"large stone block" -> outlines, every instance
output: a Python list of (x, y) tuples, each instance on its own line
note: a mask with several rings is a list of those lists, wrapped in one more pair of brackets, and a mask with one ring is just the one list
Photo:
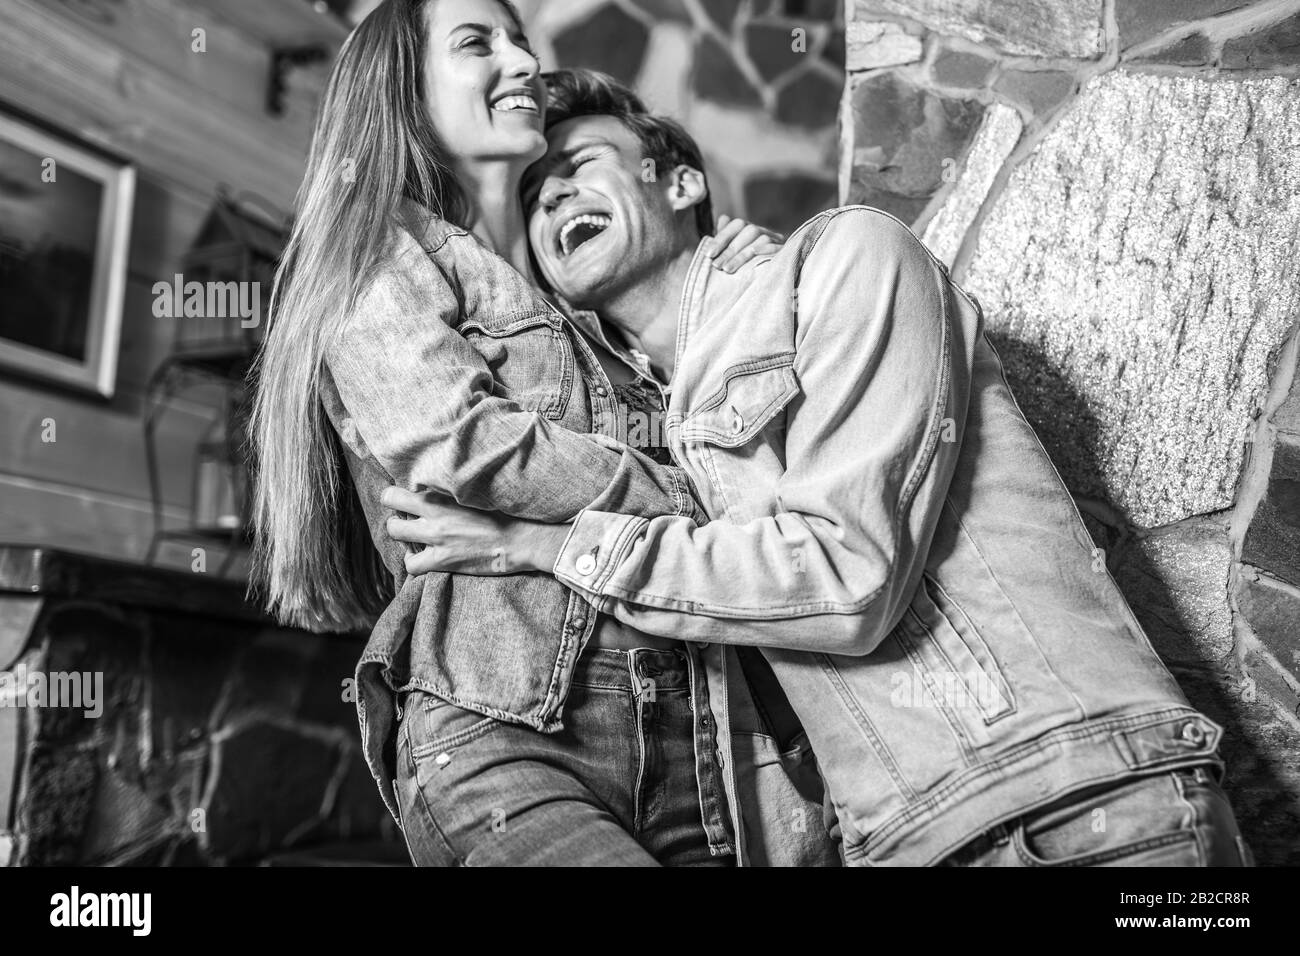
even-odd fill
[(1249, 35), (1232, 39), (1224, 44), (1221, 55), (1221, 65), (1226, 68), (1268, 69), (1282, 67), (1293, 67), (1300, 62), (1300, 14), (1296, 14), (1272, 26)]
[(1272, 420), (1280, 434), (1296, 439), (1300, 439), (1300, 368), (1296, 368), (1290, 392), (1285, 402), (1274, 414)]
[(975, 53), (959, 50), (946, 50), (937, 56), (931, 66), (931, 74), (935, 81), (941, 85), (968, 88), (980, 88), (988, 78), (996, 64), (995, 61)]
[(730, 50), (711, 35), (702, 35), (696, 45), (693, 79), (694, 91), (702, 98), (727, 106), (754, 107), (762, 106), (759, 94), (736, 63)]
[(1050, 112), (1073, 92), (1077, 80), (1072, 73), (1060, 71), (1028, 71), (1004, 70), (992, 87), (995, 92), (1027, 107), (1039, 120)]
[(675, 21), (689, 24), (691, 16), (683, 0), (633, 0), (637, 5), (656, 21)]
[(1300, 593), (1262, 579), (1245, 581), (1239, 589), (1238, 606), (1256, 636), (1293, 678), (1300, 679)]
[(848, 24), (846, 40), (847, 44), (846, 66), (849, 71), (862, 71), (915, 62), (921, 59), (923, 51), (922, 38), (907, 33), (898, 23), (886, 22), (852, 21)]
[(1130, 542), (1115, 578), (1159, 655), (1164, 661), (1195, 664), (1221, 662), (1230, 654), (1233, 646), (1232, 616), (1228, 601), (1228, 586), (1233, 557), (1225, 529), (1210, 522), (1192, 522), (1162, 533)]
[(1144, 41), (1172, 28), (1249, 5), (1253, 0), (1116, 0), (1115, 15), (1120, 37), (1121, 47), (1127, 47)]
[(747, 218), (788, 235), (809, 218), (821, 211), (836, 206), (836, 185), (832, 180), (801, 174), (783, 173), (753, 176), (744, 183), (745, 213)]
[(1243, 547), (1243, 560), (1262, 568), (1294, 585), (1300, 586), (1300, 443), (1286, 436), (1280, 436), (1274, 451), (1272, 467), (1266, 494), (1252, 519)]
[(1013, 54), (1035, 56), (1093, 58), (1102, 52), (1102, 26), (1103, 0), (949, 0), (857, 0), (853, 13), (854, 20), (870, 20), (881, 14), (911, 18), (939, 32), (957, 35)]
[(1199, 31), (1192, 33), (1157, 49), (1134, 58), (1142, 62), (1159, 63), (1186, 66), (1209, 64), (1213, 53), (1213, 47), (1208, 37)]
[(1106, 499), (1138, 526), (1153, 527), (1231, 506), (1241, 471), (1246, 436), (1267, 392), (1269, 368), (1300, 310), (1300, 164), (1295, 163), (1295, 130), (1300, 128), (1300, 84), (1277, 78), (1237, 80), (1131, 74), (1117, 70), (1090, 81), (1011, 179), (986, 218), (965, 281), (986, 306), (991, 333), (1004, 348), (1013, 388), (1075, 494)]
[(777, 96), (775, 113), (779, 122), (816, 131), (833, 126), (838, 115), (841, 86), (819, 71), (807, 71), (782, 87)]
[(784, 74), (804, 64), (808, 55), (807, 51), (798, 49), (792, 37), (790, 29), (784, 25), (777, 25), (765, 23), (757, 23), (746, 26), (744, 37), (747, 55), (765, 81), (770, 82)]
[(952, 170), (973, 139), (983, 114), (983, 107), (974, 100), (944, 97), (916, 86), (893, 72), (871, 76), (853, 85), (852, 100), (855, 128), (852, 182), (849, 201), (877, 206), (912, 224), (942, 183), (945, 171)]
[(714, 23), (725, 31), (729, 30), (742, 4), (740, 0), (700, 0), (700, 5)]
[(1294, 866), (1300, 863), (1300, 790), (1300, 734), (1295, 725), (1296, 696), (1281, 676), (1267, 667), (1255, 666), (1244, 675), (1241, 684), (1226, 689), (1227, 714), (1218, 720), (1226, 727), (1221, 753), (1228, 767), (1227, 789), (1244, 838), (1261, 866)]
[(560, 67), (581, 67), (605, 71), (626, 84), (634, 84), (648, 44), (649, 32), (644, 24), (618, 7), (610, 5), (600, 8), (588, 18), (566, 29), (555, 37), (553, 42)]
[(1017, 111), (1005, 105), (993, 104), (989, 108), (957, 180), (954, 190), (949, 194), (940, 210), (927, 226), (923, 239), (932, 252), (949, 266), (953, 264), (968, 230), (985, 200), (994, 179), (1020, 138), (1023, 126)]

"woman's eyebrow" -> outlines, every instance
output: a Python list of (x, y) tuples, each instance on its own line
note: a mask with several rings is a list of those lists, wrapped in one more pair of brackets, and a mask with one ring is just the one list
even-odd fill
[(480, 23), (464, 23), (455, 27), (449, 32), (448, 36), (452, 36), (461, 31), (469, 31), (488, 34), (491, 34), (493, 27)]

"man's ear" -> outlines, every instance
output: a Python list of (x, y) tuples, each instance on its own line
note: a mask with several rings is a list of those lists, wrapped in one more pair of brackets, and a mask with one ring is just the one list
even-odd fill
[(708, 196), (708, 188), (705, 176), (702, 172), (688, 165), (682, 164), (674, 168), (670, 185), (667, 191), (667, 198), (674, 211), (681, 211), (692, 207), (702, 202)]

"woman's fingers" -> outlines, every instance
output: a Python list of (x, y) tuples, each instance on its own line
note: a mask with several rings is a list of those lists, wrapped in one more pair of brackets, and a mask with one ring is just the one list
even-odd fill
[(709, 254), (714, 260), (716, 265), (717, 258), (727, 250), (735, 238), (747, 225), (744, 220), (732, 219), (724, 215), (718, 219), (718, 224), (714, 235), (711, 239)]
[(381, 493), (380, 502), (386, 508), (409, 514), (423, 514), (433, 509), (436, 498), (430, 493), (418, 493), (412, 492), (399, 486), (390, 486)]
[(426, 548), (419, 551), (408, 553), (403, 560), (408, 574), (417, 575), (443, 570), (438, 560), (440, 556), (439, 552), (433, 548)]
[(778, 234), (757, 225), (746, 223), (736, 233), (722, 252), (714, 257), (714, 265), (723, 271), (733, 273), (756, 256), (771, 254), (780, 250), (783, 240)]
[(395, 515), (389, 517), (386, 522), (386, 531), (391, 538), (402, 542), (429, 544), (432, 538), (428, 526), (423, 519), (404, 519)]

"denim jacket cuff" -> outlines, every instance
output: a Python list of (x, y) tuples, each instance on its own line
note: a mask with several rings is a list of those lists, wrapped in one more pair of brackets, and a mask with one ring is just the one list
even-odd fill
[(580, 594), (598, 611), (605, 611), (610, 599), (603, 594), (604, 587), (625, 558), (633, 543), (649, 523), (645, 518), (598, 511), (581, 511), (574, 521), (552, 570), (559, 581)]
[(677, 515), (688, 517), (698, 525), (705, 525), (710, 519), (698, 503), (694, 485), (689, 475), (685, 470), (674, 467), (671, 472), (674, 483), (674, 489), (677, 502)]

